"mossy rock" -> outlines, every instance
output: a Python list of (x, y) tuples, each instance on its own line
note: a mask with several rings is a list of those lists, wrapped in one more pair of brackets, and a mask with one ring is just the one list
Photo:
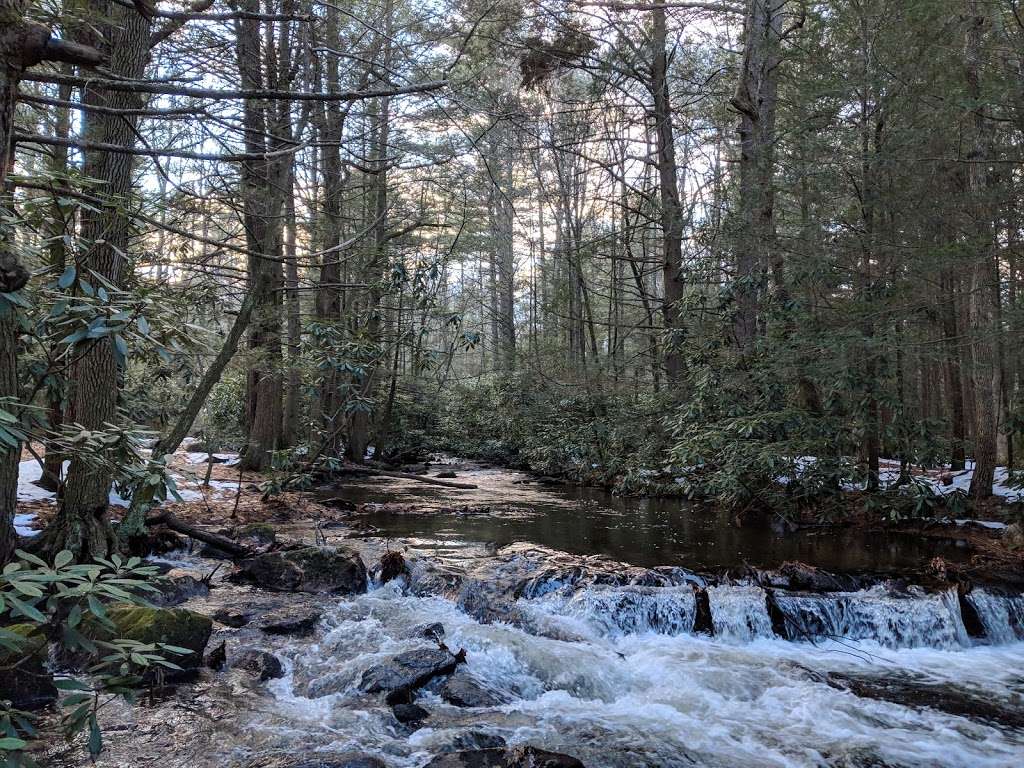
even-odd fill
[(48, 657), (48, 646), (46, 638), (40, 633), (36, 625), (24, 623), (4, 627), (5, 631), (14, 633), (26, 639), (18, 652), (0, 649), (0, 700), (10, 700), (14, 708), (26, 710), (36, 710), (47, 706), (57, 699), (58, 693), (51, 674), (45, 665)]
[(185, 669), (197, 668), (202, 663), (203, 653), (212, 633), (213, 623), (209, 617), (184, 609), (159, 608), (124, 604), (107, 607), (107, 615), (116, 628), (113, 632), (95, 622), (90, 622), (87, 634), (98, 640), (126, 639), (144, 643), (162, 643), (189, 649), (192, 653), (180, 656), (170, 655), (167, 659)]

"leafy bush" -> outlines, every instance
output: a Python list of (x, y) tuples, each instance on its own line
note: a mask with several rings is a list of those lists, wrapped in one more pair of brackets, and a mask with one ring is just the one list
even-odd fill
[[(140, 593), (158, 591), (148, 582), (158, 575), (158, 570), (136, 558), (126, 560), (117, 555), (88, 564), (75, 564), (71, 552), (61, 550), (50, 564), (29, 553), (17, 551), (18, 560), (7, 565), (0, 576), (0, 647), (21, 662), (51, 643), (70, 655), (83, 655), (94, 660), (86, 678), (66, 676), (54, 680), (60, 695), (63, 729), (69, 739), (86, 732), (89, 752), (95, 758), (102, 749), (102, 735), (97, 713), (112, 696), (132, 700), (144, 681), (144, 674), (155, 669), (181, 669), (165, 656), (191, 653), (186, 649), (159, 643), (143, 643), (115, 637), (107, 641), (92, 640), (85, 628), (94, 622), (112, 632), (117, 632), (105, 609), (110, 602), (146, 604)], [(29, 755), (23, 751), (35, 734), (34, 716), (5, 702), (0, 703), (0, 753), (8, 765), (35, 765)], [(15, 624), (22, 631), (11, 631)]]

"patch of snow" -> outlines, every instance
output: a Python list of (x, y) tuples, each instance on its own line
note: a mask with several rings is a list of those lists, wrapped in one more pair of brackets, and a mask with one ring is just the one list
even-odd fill
[[(209, 460), (209, 454), (204, 452), (188, 452), (184, 453), (187, 463), (194, 465), (201, 464), (206, 464)], [(228, 466), (238, 465), (240, 458), (236, 453), (213, 453), (214, 458), (220, 460), (218, 463)]]
[(1001, 530), (1007, 528), (1007, 524), (1003, 522), (966, 519), (955, 519), (954, 522), (959, 526), (970, 525), (976, 525), (994, 530)]
[(16, 514), (14, 518), (14, 527), (17, 534), (24, 537), (36, 536), (39, 532), (34, 526), (37, 521), (37, 515), (34, 513), (24, 513), (22, 514)]
[(55, 492), (44, 489), (36, 484), (42, 478), (42, 469), (39, 463), (34, 459), (19, 462), (19, 469), (17, 491), (17, 501), (37, 501), (55, 499)]

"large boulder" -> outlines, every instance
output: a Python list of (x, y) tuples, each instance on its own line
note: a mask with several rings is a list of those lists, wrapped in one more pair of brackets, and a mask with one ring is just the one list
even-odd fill
[(440, 755), (432, 759), (424, 768), (586, 768), (579, 760), (567, 755), (545, 751), (531, 746), (524, 747), (477, 749), (453, 752)]
[(460, 662), (460, 658), (446, 650), (438, 648), (431, 649), (417, 649), (398, 654), (366, 670), (361, 678), (360, 689), (368, 693), (388, 693), (404, 690), (414, 690), (426, 684), (433, 678), (452, 673)]
[(184, 655), (167, 654), (167, 660), (185, 669), (195, 669), (202, 664), (203, 652), (212, 633), (213, 623), (209, 617), (184, 609), (176, 608), (172, 609), (123, 604), (107, 607), (107, 615), (115, 627), (114, 631), (94, 621), (90, 621), (87, 631), (90, 636), (98, 640), (127, 639), (143, 643), (162, 643), (188, 649), (191, 653)]
[(295, 592), (353, 594), (365, 591), (367, 584), (367, 571), (364, 563), (356, 552), (344, 548), (324, 547), (307, 547), (299, 549), (264, 553), (241, 561), (233, 579), (251, 583), (262, 588), (277, 591)]
[(26, 710), (38, 710), (51, 704), (59, 697), (52, 676), (45, 666), (48, 654), (48, 647), (45, 637), (37, 633), (34, 624), (19, 624), (6, 627), (5, 630), (21, 637), (19, 651), (0, 650), (0, 700), (10, 701), (12, 708)]

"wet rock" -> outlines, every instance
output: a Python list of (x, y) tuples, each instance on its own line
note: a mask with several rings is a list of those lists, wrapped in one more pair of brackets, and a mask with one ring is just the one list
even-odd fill
[(14, 709), (33, 710), (41, 709), (53, 703), (59, 697), (51, 674), (46, 667), (48, 648), (46, 640), (42, 635), (36, 633), (36, 627), (31, 624), (17, 624), (4, 628), (9, 632), (19, 635), (24, 639), (17, 651), (0, 650), (0, 700), (9, 700)]
[(506, 747), (507, 743), (505, 739), (499, 735), (480, 731), (469, 731), (459, 734), (447, 745), (443, 748), (441, 752), (460, 752), (477, 750), (498, 749)]
[(299, 606), (286, 606), (269, 612), (255, 621), (254, 623), (257, 628), (268, 634), (275, 635), (282, 635), (307, 636), (313, 632), (322, 615), (320, 611)]
[(928, 683), (895, 675), (882, 678), (876, 678), (833, 672), (828, 675), (827, 681), (830, 686), (849, 691), (859, 697), (890, 702), (913, 708), (927, 708), (978, 721), (998, 724), (1011, 729), (1024, 729), (1024, 711), (1011, 704), (989, 699), (952, 685)]
[(211, 635), (213, 623), (209, 617), (184, 609), (174, 609), (129, 605), (116, 605), (107, 608), (107, 614), (115, 628), (113, 632), (96, 622), (90, 622), (85, 631), (92, 639), (107, 640), (114, 638), (134, 640), (143, 643), (162, 643), (188, 649), (191, 653), (184, 655), (167, 654), (167, 659), (187, 670), (196, 668), (203, 662), (203, 653)]
[(410, 725), (417, 725), (430, 716), (430, 713), (422, 707), (415, 704), (397, 704), (392, 707), (392, 713), (397, 721), (403, 724)]
[(416, 637), (420, 637), (435, 641), (439, 640), (445, 636), (445, 630), (443, 625), (439, 622), (429, 623), (431, 624), (419, 625), (412, 630), (412, 635)]
[(388, 550), (381, 557), (377, 565), (375, 565), (371, 573), (373, 579), (379, 583), (383, 584), (404, 575), (408, 575), (408, 570), (402, 553), (395, 550)]
[(247, 648), (242, 650), (231, 661), (231, 668), (242, 669), (252, 673), (261, 681), (279, 678), (284, 676), (284, 669), (280, 660), (273, 654), (263, 649), (255, 648)]
[(463, 668), (455, 672), (445, 682), (440, 690), (440, 694), (443, 699), (454, 706), (472, 708), (497, 706), (507, 702), (503, 696), (487, 687)]
[(446, 650), (439, 649), (418, 649), (402, 653), (368, 669), (363, 673), (360, 684), (360, 689), (368, 693), (386, 693), (413, 690), (421, 687), (434, 678), (452, 673), (460, 662), (460, 658)]
[(280, 768), (387, 768), (386, 763), (376, 757), (363, 753), (348, 752), (344, 753), (319, 755), (301, 758), (294, 762), (287, 763)]
[(353, 512), (357, 510), (357, 504), (347, 499), (340, 497), (331, 497), (321, 500), (321, 503), (339, 510)]
[(345, 594), (353, 594), (365, 591), (367, 584), (367, 573), (365, 565), (357, 553), (346, 548), (324, 547), (305, 547), (294, 550), (264, 553), (241, 561), (236, 572), (232, 576), (233, 580), (247, 582), (269, 590), (291, 592), (327, 592)]
[(855, 577), (847, 575), (837, 575), (805, 563), (792, 561), (783, 563), (776, 571), (763, 571), (759, 573), (759, 579), (763, 586), (786, 588), (795, 590), (821, 592), (840, 591), (854, 591), (862, 586)]
[(527, 746), (528, 747), (478, 749), (454, 752), (433, 758), (424, 768), (585, 768), (580, 761), (570, 756)]
[(253, 612), (245, 612), (227, 608), (220, 608), (211, 616), (214, 620), (229, 627), (238, 628), (245, 626), (253, 620), (254, 616)]
[(189, 573), (176, 569), (169, 572), (159, 581), (153, 585), (161, 591), (148, 595), (148, 600), (154, 605), (162, 607), (172, 607), (182, 604), (192, 597), (197, 596), (204, 596), (209, 594), (209, 584)]
[(226, 660), (226, 641), (223, 641), (218, 645), (207, 655), (205, 663), (206, 667), (216, 671), (220, 670), (225, 666)]
[(311, 699), (315, 698), (319, 698), (342, 692), (348, 689), (352, 681), (352, 675), (347, 672), (334, 672), (310, 681), (306, 687), (306, 696)]

